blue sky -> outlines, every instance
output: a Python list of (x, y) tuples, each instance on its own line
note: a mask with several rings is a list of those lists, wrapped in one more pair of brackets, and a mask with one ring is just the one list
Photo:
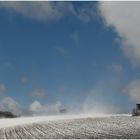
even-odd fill
[[(4, 3), (0, 2), (0, 79), (0, 83), (1, 99), (10, 98), (22, 106), (26, 108), (35, 101), (43, 105), (49, 105), (54, 104), (58, 101), (68, 108), (81, 108), (89, 96), (93, 95), (91, 98), (94, 106), (94, 102), (104, 105), (109, 105), (129, 111), (135, 101), (131, 100), (128, 94), (124, 92), (125, 87), (133, 80), (140, 77), (139, 69), (134, 67), (124, 54), (121, 48), (122, 42), (120, 34), (115, 30), (112, 27), (106, 26), (103, 16), (99, 12), (99, 2), (58, 2), (54, 4), (52, 9), (50, 2), (46, 2), (46, 8), (51, 8), (47, 12), (43, 9), (38, 9), (41, 11), (37, 16), (36, 12), (37, 10), (34, 5), (35, 2), (24, 2), (26, 3), (14, 2), (10, 3), (6, 2)], [(73, 7), (65, 9), (66, 6)], [(26, 4), (31, 10), (25, 7)], [(60, 15), (57, 14), (60, 10)], [(40, 1), (37, 6), (39, 7)]]

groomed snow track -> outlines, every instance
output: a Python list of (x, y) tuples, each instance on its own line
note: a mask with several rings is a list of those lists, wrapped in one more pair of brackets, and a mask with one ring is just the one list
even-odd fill
[(140, 117), (122, 116), (115, 116), (111, 117), (106, 117), (90, 118), (92, 117), (87, 118), (73, 119), (57, 120), (53, 120), (28, 124), (13, 126), (2, 128), (0, 130), (0, 138), (3, 139), (66, 139), (78, 139), (82, 138), (83, 139), (94, 138), (103, 139), (101, 138), (117, 139), (121, 138), (121, 139), (125, 138), (126, 139), (135, 139), (140, 138)]

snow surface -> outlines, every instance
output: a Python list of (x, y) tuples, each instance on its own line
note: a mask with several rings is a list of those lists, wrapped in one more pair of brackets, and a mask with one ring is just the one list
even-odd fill
[[(13, 126), (27, 124), (35, 123), (40, 122), (55, 120), (71, 119), (81, 118), (94, 117), (94, 118), (97, 117), (105, 117), (116, 116), (120, 116), (120, 114), (114, 115), (101, 115), (85, 114), (79, 114), (75, 115), (74, 114), (70, 115), (63, 115), (47, 116), (40, 116), (26, 117), (12, 118), (8, 119), (6, 117), (6, 119), (4, 118), (0, 119), (0, 128), (10, 127)], [(121, 116), (130, 116), (130, 114), (121, 114)]]
[(55, 116), (51, 116), (45, 117), (47, 116), (37, 117), (29, 117), (10, 119), (0, 119), (0, 139), (93, 139), (91, 138), (97, 139), (95, 138), (102, 139), (109, 139), (107, 138), (114, 139), (135, 139), (140, 138), (140, 117), (133, 117), (129, 114), (119, 115), (98, 115), (84, 114), (80, 114), (78, 115), (71, 115)]

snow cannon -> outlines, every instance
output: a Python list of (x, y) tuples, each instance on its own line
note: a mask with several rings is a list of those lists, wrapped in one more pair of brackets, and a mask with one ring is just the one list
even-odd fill
[(136, 104), (136, 106), (137, 107), (133, 108), (132, 112), (132, 116), (140, 116), (140, 104)]

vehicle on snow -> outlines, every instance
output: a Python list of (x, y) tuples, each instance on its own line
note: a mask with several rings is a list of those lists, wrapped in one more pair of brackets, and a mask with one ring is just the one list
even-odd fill
[(136, 106), (137, 107), (133, 108), (132, 112), (132, 116), (140, 116), (140, 104), (136, 104)]

